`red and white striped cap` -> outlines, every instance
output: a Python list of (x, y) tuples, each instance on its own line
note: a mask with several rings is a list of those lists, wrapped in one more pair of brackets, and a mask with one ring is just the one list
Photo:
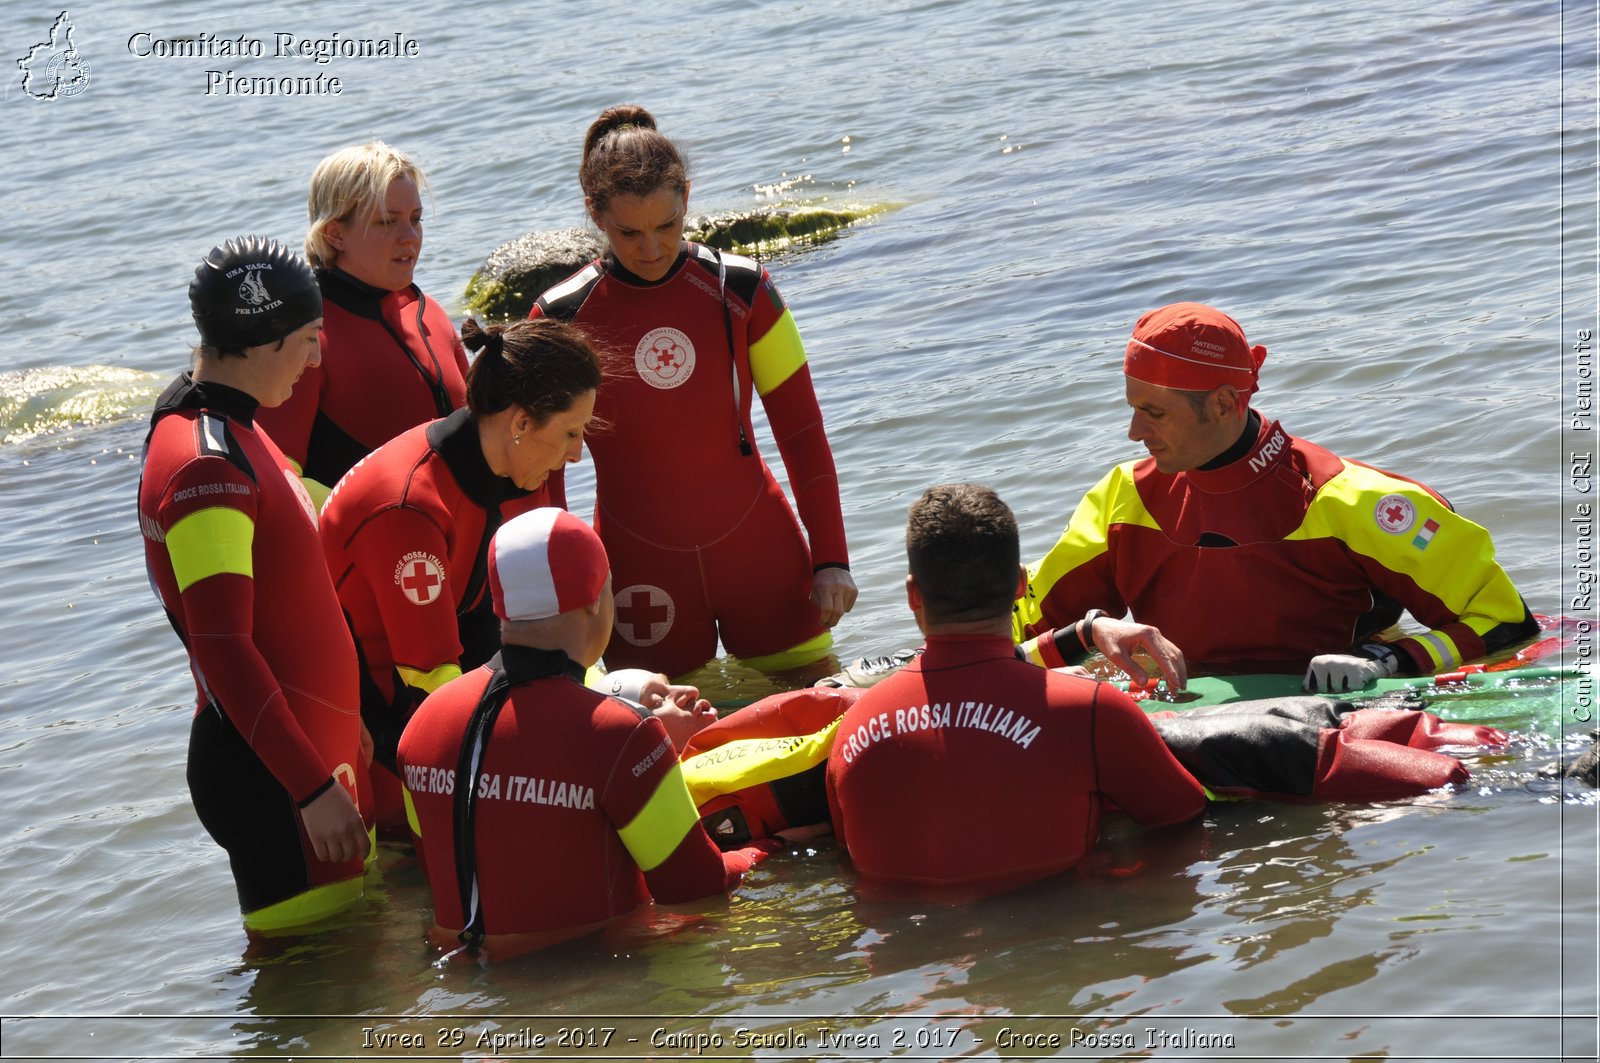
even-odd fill
[(489, 547), (488, 570), (494, 610), (501, 619), (514, 621), (543, 619), (591, 605), (598, 599), (610, 569), (603, 544), (591, 527), (579, 518), (560, 508), (541, 508), (518, 515), (498, 529)]

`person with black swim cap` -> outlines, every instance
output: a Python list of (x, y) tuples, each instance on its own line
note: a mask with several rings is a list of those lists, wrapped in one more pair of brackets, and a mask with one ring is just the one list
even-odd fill
[(254, 421), (258, 409), (285, 402), (304, 369), (318, 364), (322, 303), (316, 280), (303, 261), (270, 238), (238, 237), (210, 250), (196, 271), (188, 295), (201, 340), (193, 366), (162, 394), (151, 417), (139, 492), (139, 519), (151, 582), (188, 653), (198, 697), (190, 735), (187, 776), (194, 805), (207, 832), (228, 852), (246, 928), (253, 934), (299, 928), (323, 919), (362, 897), (365, 859), (371, 851), (365, 759), (361, 751), (357, 659), (322, 554), (311, 503), (281, 451)]
[[(234, 239), (212, 249), (198, 268), (189, 288), (190, 307), (204, 346), (214, 348), (220, 354), (243, 354), (246, 347), (273, 344), (309, 323), (321, 321), (323, 300), (313, 274), (300, 258), (270, 239), (253, 236)], [(321, 357), (307, 359), (309, 365), (317, 365)]]

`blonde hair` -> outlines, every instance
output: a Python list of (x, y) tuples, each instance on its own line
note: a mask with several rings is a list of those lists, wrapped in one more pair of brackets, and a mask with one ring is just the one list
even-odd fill
[(321, 160), (313, 173), (307, 199), (310, 224), (305, 240), (305, 257), (314, 268), (332, 268), (338, 254), (328, 241), (324, 231), (327, 222), (335, 220), (347, 221), (359, 213), (368, 217), (380, 209), (394, 180), (406, 176), (417, 184), (419, 191), (427, 190), (426, 180), (418, 165), (407, 155), (381, 141), (372, 142), (340, 149)]

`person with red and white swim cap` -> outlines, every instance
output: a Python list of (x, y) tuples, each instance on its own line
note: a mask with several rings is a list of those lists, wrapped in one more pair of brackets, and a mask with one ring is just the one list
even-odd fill
[(489, 546), (488, 577), (495, 612), (501, 622), (501, 651), (485, 664), (443, 685), (423, 702), (399, 739), (398, 762), (409, 817), (436, 909), (432, 939), (446, 947), (458, 941), (499, 958), (590, 932), (650, 900), (666, 903), (694, 900), (729, 890), (771, 848), (756, 844), (721, 854), (705, 832), (684, 780), (672, 739), (662, 721), (638, 705), (584, 687), (584, 671), (599, 659), (610, 639), (615, 610), (608, 557), (598, 535), (579, 518), (552, 506), (517, 515), (499, 528)]
[[(1536, 634), (1537, 623), (1499, 563), (1489, 533), (1419, 482), (1343, 457), (1293, 435), (1252, 407), (1267, 349), (1250, 343), (1236, 319), (1204, 303), (1180, 302), (1149, 311), (1138, 320), (1124, 351), (1126, 401), (1133, 410), (1127, 436), (1146, 447), (1149, 456), (1113, 468), (1084, 497), (1059, 540), (1028, 572), (1028, 586), (1013, 608), (1013, 635), (1036, 662), (1053, 666), (1088, 644), (1099, 611), (1153, 625), (1181, 649), (1192, 674), (1303, 672), (1307, 690), (1352, 691), (1384, 676), (1431, 674), (1501, 650)], [(1426, 630), (1403, 634), (1393, 629), (1403, 609)]]

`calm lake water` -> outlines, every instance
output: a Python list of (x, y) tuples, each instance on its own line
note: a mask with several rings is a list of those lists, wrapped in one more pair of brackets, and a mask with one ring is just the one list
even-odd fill
[[(1077, 499), (1110, 464), (1130, 457), (1118, 369), (1124, 336), (1143, 309), (1188, 297), (1229, 309), (1270, 352), (1258, 404), (1302, 436), (1426, 481), (1495, 533), (1501, 558), (1536, 613), (1595, 616), (1572, 598), (1594, 567), (1571, 455), (1593, 454), (1592, 431), (1566, 429), (1586, 391), (1579, 329), (1595, 330), (1595, 4), (1482, 0), (1409, 4), (931, 2), (481, 3), (206, 5), (144, 1), (69, 10), (87, 84), (73, 97), (29, 99), (16, 72), (5, 90), (0, 241), (0, 601), (0, 1054), (7, 1058), (1035, 1058), (1531, 1060), (1597, 1058), (1597, 797), (1535, 777), (1586, 734), (1575, 682), (1547, 694), (1545, 726), (1514, 696), (1498, 703), (1511, 748), (1470, 757), (1472, 785), (1407, 803), (1216, 806), (1196, 828), (1155, 837), (1119, 823), (1081, 872), (970, 906), (909, 905), (864, 896), (829, 842), (769, 859), (728, 903), (640, 913), (608, 934), (497, 968), (433, 964), (426, 889), (409, 851), (386, 847), (366, 903), (333, 930), (271, 950), (248, 950), (225, 861), (197, 824), (182, 777), (193, 687), (143, 575), (133, 503), (147, 407), (194, 342), (184, 287), (207, 247), (245, 231), (300, 243), (308, 174), (332, 148), (378, 136), (416, 155), (433, 183), (420, 284), (460, 317), (460, 291), (490, 248), (525, 231), (581, 224), (576, 172), (582, 129), (606, 104), (641, 101), (691, 154), (695, 208), (744, 208), (790, 200), (895, 207), (831, 243), (769, 262), (802, 327), (839, 466), (861, 602), (837, 632), (842, 657), (885, 652), (915, 642), (902, 591), (904, 507), (930, 482), (989, 482), (1018, 512), (1029, 558), (1052, 543)], [(276, 56), (275, 36), (403, 37), (418, 54), (398, 59)], [(61, 8), (21, 2), (0, 10), (8, 61), (47, 40)], [(268, 97), (221, 93), (239, 78), (340, 78), (341, 94)], [(261, 58), (136, 55), (199, 34), (263, 42)], [(748, 693), (751, 677), (718, 667), (707, 684)]]

